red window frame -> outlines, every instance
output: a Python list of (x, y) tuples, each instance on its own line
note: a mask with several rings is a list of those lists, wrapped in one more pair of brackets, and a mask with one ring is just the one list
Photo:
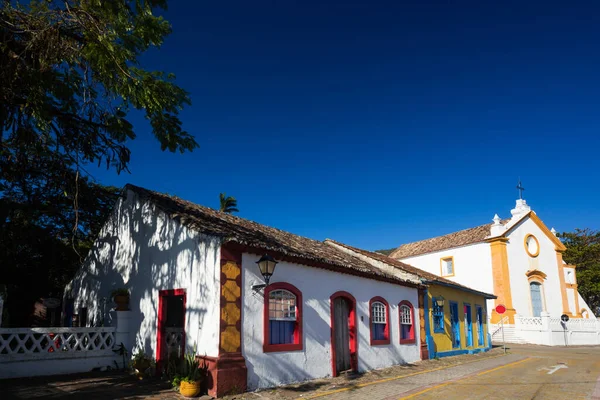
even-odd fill
[[(264, 322), (263, 331), (263, 352), (299, 351), (303, 349), (302, 322), (302, 292), (294, 286), (288, 283), (282, 282), (276, 282), (278, 283), (273, 283), (266, 287), (264, 291), (264, 309), (263, 318)], [(270, 344), (269, 319), (269, 294), (275, 290), (287, 290), (296, 296), (296, 321), (294, 331), (294, 343), (288, 344)]]
[[(399, 328), (399, 332), (400, 344), (412, 344), (416, 343), (415, 334), (415, 328), (414, 307), (409, 301), (405, 300), (399, 303), (398, 306)], [(409, 338), (405, 339), (402, 338), (402, 306), (408, 306), (410, 310), (411, 318), (411, 328), (409, 332)]]
[[(387, 301), (382, 297), (376, 296), (371, 299), (369, 303), (370, 341), (371, 346), (382, 345), (386, 345), (390, 344), (390, 320), (389, 305)], [(382, 303), (385, 307), (385, 312), (386, 322), (384, 332), (385, 339), (377, 340), (373, 338), (373, 324), (372, 305), (376, 302)]]

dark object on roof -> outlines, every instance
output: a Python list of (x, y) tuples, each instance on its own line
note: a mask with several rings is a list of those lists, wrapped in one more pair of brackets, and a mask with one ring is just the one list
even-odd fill
[(434, 283), (452, 287), (465, 291), (480, 295), (487, 299), (496, 299), (495, 295), (479, 291), (423, 270), (376, 252), (372, 252), (353, 247), (330, 239), (326, 239), (326, 242), (330, 242), (337, 245), (380, 262), (382, 262), (399, 269), (419, 276), (425, 283)]
[(130, 190), (137, 194), (141, 198), (149, 200), (170, 217), (179, 221), (185, 226), (200, 233), (218, 237), (225, 243), (234, 243), (249, 248), (257, 250), (257, 254), (266, 251), (274, 252), (295, 262), (304, 261), (305, 265), (315, 266), (325, 269), (411, 286), (420, 286), (387, 274), (370, 264), (322, 242), (296, 235), (206, 207), (198, 205), (171, 195), (164, 194), (128, 184), (125, 191)]

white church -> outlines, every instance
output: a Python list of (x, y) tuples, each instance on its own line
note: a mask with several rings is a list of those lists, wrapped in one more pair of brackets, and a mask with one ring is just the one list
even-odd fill
[[(401, 245), (391, 253), (390, 257), (480, 291), (494, 293), (498, 299), (488, 301), (491, 334), (499, 332), (499, 324), (507, 325), (505, 329), (513, 341), (547, 344), (550, 339), (528, 338), (529, 333), (519, 334), (518, 330), (527, 329), (526, 324), (541, 325), (547, 319), (549, 324), (555, 324), (558, 331), (565, 329), (564, 323), (560, 327), (560, 317), (565, 314), (571, 319), (570, 324), (586, 325), (584, 319), (590, 319), (589, 325), (597, 330), (594, 314), (578, 291), (575, 265), (565, 264), (562, 255), (566, 248), (556, 235), (554, 228), (549, 229), (523, 199), (519, 198), (511, 212), (511, 217), (503, 220), (496, 214), (491, 223), (437, 237)], [(501, 316), (493, 309), (499, 305), (504, 305), (507, 310)]]

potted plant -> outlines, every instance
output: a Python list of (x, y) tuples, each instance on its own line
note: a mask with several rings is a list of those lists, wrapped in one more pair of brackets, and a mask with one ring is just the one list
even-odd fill
[(112, 291), (111, 296), (117, 305), (116, 310), (119, 311), (129, 311), (129, 305), (130, 295), (128, 289), (124, 288), (120, 288)]
[(134, 354), (131, 362), (131, 366), (134, 370), (136, 374), (139, 379), (143, 379), (144, 375), (150, 375), (149, 371), (155, 366), (155, 361), (153, 357), (146, 355), (141, 349), (136, 353)]
[(194, 351), (193, 353), (186, 353), (181, 360), (177, 369), (177, 372), (171, 381), (175, 389), (178, 387), (181, 395), (188, 398), (193, 397), (197, 397), (201, 391), (201, 386), (207, 372), (207, 368), (206, 364), (201, 367)]

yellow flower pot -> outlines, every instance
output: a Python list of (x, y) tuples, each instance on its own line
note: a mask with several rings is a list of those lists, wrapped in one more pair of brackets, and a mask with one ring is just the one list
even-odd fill
[(200, 394), (201, 388), (201, 381), (197, 381), (189, 383), (190, 382), (181, 381), (180, 384), (179, 390), (181, 395), (188, 398), (192, 397), (196, 397)]

